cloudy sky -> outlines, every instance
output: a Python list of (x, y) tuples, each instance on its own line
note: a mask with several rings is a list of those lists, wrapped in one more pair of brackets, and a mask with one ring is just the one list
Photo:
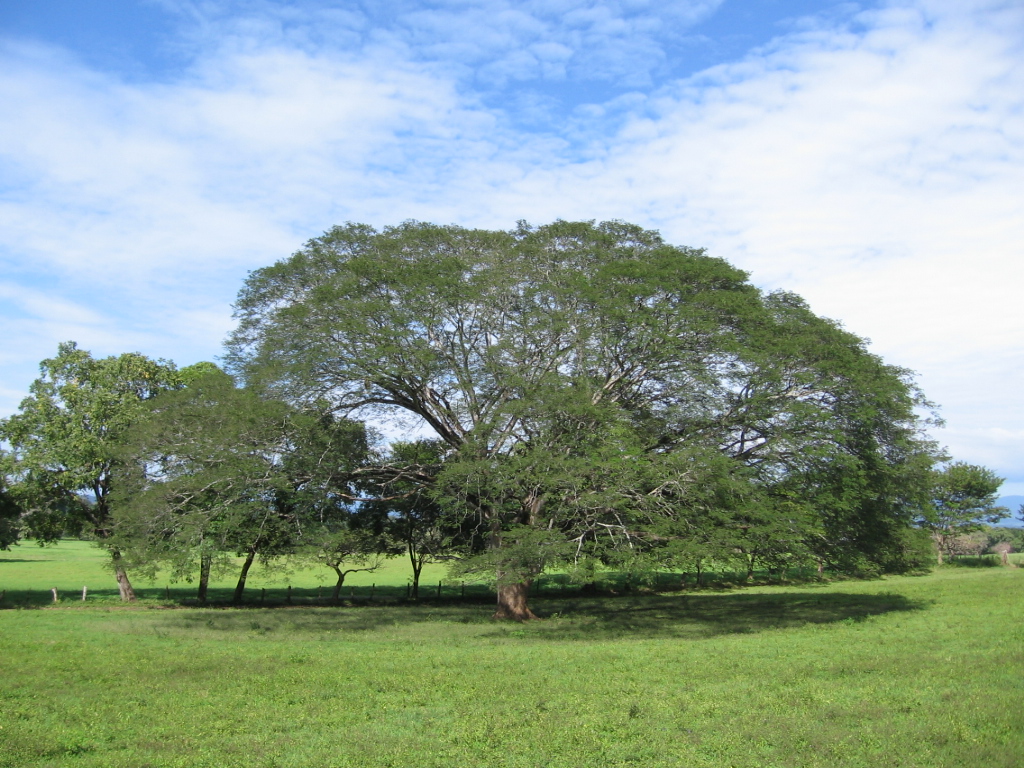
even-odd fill
[(886, 361), (913, 369), (948, 423), (936, 436), (957, 458), (990, 466), (1009, 479), (1002, 494), (1024, 494), (1024, 308), (1024, 8), (1018, 0), (425, 0), (3, 0), (0, 11), (0, 416), (14, 411), (43, 359), (69, 338), (100, 356), (133, 350), (185, 364), (216, 357), (232, 323), (230, 305), (247, 271), (280, 259), (333, 225), (353, 220), (381, 226), (411, 219), (495, 228), (563, 219), (622, 219), (660, 230), (671, 243), (704, 248), (750, 272), (757, 286), (797, 291), (818, 311), (866, 338)]

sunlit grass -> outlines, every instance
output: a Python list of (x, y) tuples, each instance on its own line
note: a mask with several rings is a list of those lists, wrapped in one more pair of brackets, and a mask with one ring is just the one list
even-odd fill
[[(546, 619), (525, 625), (492, 623), (488, 605), (452, 601), (429, 604), (227, 609), (164, 608), (156, 600), (135, 608), (70, 600), (36, 610), (0, 610), (0, 766), (571, 766), (1018, 766), (1024, 750), (1024, 629), (1024, 569), (948, 568), (925, 577), (653, 596), (535, 599), (535, 609)], [(85, 557), (50, 561), (32, 574), (71, 586), (103, 568)], [(0, 572), (27, 564), (0, 560)], [(26, 560), (26, 547), (4, 555)]]
[[(67, 540), (43, 548), (27, 542), (0, 554), (0, 591), (7, 591), (7, 602), (40, 604), (52, 601), (51, 589), (57, 588), (60, 601), (80, 601), (83, 587), (87, 588), (87, 601), (118, 602), (118, 592), (107, 554), (89, 542)], [(257, 604), (263, 596), (269, 603), (284, 603), (290, 585), (295, 602), (315, 600), (329, 595), (336, 579), (334, 573), (327, 568), (277, 561), (269, 564), (255, 563), (248, 577), (245, 600)], [(381, 588), (373, 592), (376, 597), (405, 597), (411, 571), (407, 559), (398, 557), (390, 560), (375, 572), (356, 572), (347, 576), (342, 596), (368, 599), (375, 584)], [(196, 585), (185, 581), (173, 582), (167, 578), (147, 579), (128, 571), (134, 587), (142, 601), (179, 602), (196, 596)], [(436, 595), (438, 582), (446, 582), (441, 594), (451, 596), (461, 594), (462, 584), (448, 581), (444, 565), (427, 564), (420, 579), (422, 596)], [(230, 600), (237, 578), (236, 571), (217, 575), (211, 580), (209, 598), (211, 602), (225, 602)], [(470, 595), (474, 593), (474, 585), (469, 585)]]

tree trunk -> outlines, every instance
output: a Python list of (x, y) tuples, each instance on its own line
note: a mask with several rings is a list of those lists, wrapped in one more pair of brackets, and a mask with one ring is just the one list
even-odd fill
[(337, 580), (332, 591), (331, 601), (336, 604), (340, 601), (340, 592), (342, 588), (345, 577), (345, 572), (338, 567), (332, 565), (331, 567), (335, 572), (337, 576)]
[(506, 619), (518, 621), (525, 621), (537, 618), (527, 605), (528, 592), (531, 584), (530, 580), (506, 585), (499, 585), (497, 589), (497, 609), (492, 618), (497, 619)]
[(411, 589), (411, 595), (412, 599), (418, 599), (418, 594), (420, 577), (423, 566), (423, 559), (416, 555), (411, 541), (408, 545), (408, 551), (412, 568), (413, 575)]
[(212, 556), (201, 556), (200, 563), (200, 571), (197, 596), (199, 602), (205, 604), (207, 600), (207, 594), (212, 562)]
[(122, 564), (121, 553), (116, 549), (111, 551), (111, 555), (114, 567), (115, 574), (118, 585), (121, 600), (128, 602), (136, 600), (136, 595), (123, 565)]
[(255, 558), (257, 551), (256, 547), (252, 547), (247, 554), (243, 564), (241, 572), (234, 593), (232, 601), (236, 605), (241, 603), (245, 587), (248, 572)]

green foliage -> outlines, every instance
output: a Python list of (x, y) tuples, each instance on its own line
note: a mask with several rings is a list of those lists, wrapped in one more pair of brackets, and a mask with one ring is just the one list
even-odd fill
[(109, 497), (118, 448), (127, 430), (144, 413), (144, 403), (162, 391), (178, 385), (174, 365), (165, 361), (154, 361), (134, 352), (96, 360), (72, 341), (60, 345), (57, 356), (40, 364), (41, 377), (31, 384), (29, 397), (22, 401), (19, 413), (0, 422), (0, 435), (12, 445), (12, 472), (29, 507), (23, 520), (30, 534), (43, 540), (56, 539), (65, 528), (77, 528), (85, 523), (99, 539), (109, 536)]
[(421, 574), (425, 565), (454, 559), (456, 553), (472, 549), (472, 533), (462, 529), (462, 520), (456, 515), (451, 514), (428, 492), (430, 484), (434, 482), (449, 452), (444, 443), (438, 440), (421, 439), (414, 441), (396, 441), (391, 444), (379, 467), (371, 470), (363, 483), (368, 493), (376, 493), (377, 497), (361, 503), (353, 519), (357, 526), (372, 528), (390, 538), (394, 545), (405, 550), (411, 566), (411, 596), (418, 597)]
[(116, 541), (138, 566), (170, 568), (173, 579), (190, 579), (195, 572), (230, 565), (230, 552), (246, 556), (241, 585), (254, 557), (273, 558), (310, 544), (302, 539), (306, 530), (320, 544), (325, 530), (343, 527), (352, 490), (348, 478), (368, 450), (363, 425), (295, 409), (280, 401), (263, 398), (251, 389), (239, 389), (228, 375), (216, 369), (193, 377), (187, 388), (166, 393), (151, 401), (146, 418), (138, 421), (123, 445), (124, 471), (121, 479)]
[[(666, 539), (692, 531), (700, 540), (775, 569), (813, 557), (836, 565), (863, 560), (881, 567), (903, 567), (900, 537), (919, 503), (935, 447), (921, 438), (915, 408), (926, 405), (907, 373), (866, 352), (864, 341), (812, 313), (799, 298), (785, 292), (763, 296), (739, 270), (698, 250), (669, 246), (657, 234), (625, 223), (561, 222), (496, 233), (410, 222), (378, 232), (362, 224), (334, 228), (286, 260), (251, 274), (236, 302), (239, 324), (229, 344), (231, 365), (253, 385), (267, 386), (293, 402), (326, 402), (333, 410), (378, 419), (397, 418), (428, 427), (447, 449), (441, 470), (413, 477), (439, 504), (462, 515), (469, 550), (508, 548), (517, 556), (486, 555), (502, 573), (526, 576), (570, 553), (575, 568), (582, 558), (649, 560)], [(726, 506), (712, 507), (705, 502), (707, 481), (721, 490)], [(551, 547), (558, 536), (576, 547)]]
[[(71, 341), (60, 345), (57, 356), (40, 363), (41, 377), (31, 384), (29, 397), (22, 401), (19, 413), (0, 422), (0, 436), (11, 445), (11, 456), (4, 473), (13, 480), (23, 513), (20, 522), (25, 533), (43, 542), (54, 541), (67, 532), (85, 532), (101, 541), (108, 542), (112, 533), (111, 495), (121, 442), (129, 428), (143, 415), (146, 402), (161, 392), (178, 386), (177, 372), (173, 364), (131, 353), (97, 359)], [(124, 600), (134, 598), (116, 547), (108, 544)]]
[(986, 545), (988, 550), (992, 552), (992, 548), (1001, 543), (1008, 543), (1011, 547), (1011, 551), (1018, 552), (1024, 552), (1024, 528), (1013, 528), (1005, 527), (991, 526), (986, 529)]
[(4, 451), (0, 450), (0, 550), (5, 550), (17, 542), (20, 536), (20, 519), (22, 512), (22, 508), (17, 497), (17, 492), (8, 486), (9, 469), (8, 456)]
[(994, 504), (1003, 479), (987, 468), (962, 462), (954, 462), (932, 473), (929, 501), (918, 518), (918, 524), (933, 535), (938, 547), (940, 564), (944, 555), (956, 554), (955, 545), (957, 538), (983, 529), (986, 524), (994, 523), (1009, 516), (1009, 510)]

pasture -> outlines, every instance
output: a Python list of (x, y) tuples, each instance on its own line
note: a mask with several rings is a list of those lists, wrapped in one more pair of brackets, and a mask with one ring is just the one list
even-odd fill
[[(543, 766), (789, 767), (806, 766), (1019, 766), (1024, 747), (1024, 569), (948, 567), (920, 577), (600, 597), (539, 595), (532, 604), (544, 620), (523, 625), (494, 623), (487, 603), (446, 599), (410, 604), (382, 602), (333, 607), (297, 605), (197, 608), (178, 605), (193, 587), (163, 583), (135, 580), (143, 599), (138, 607), (121, 607), (98, 552), (70, 541), (48, 550), (25, 545), (0, 554), (0, 590), (8, 591), (0, 613), (0, 766), (210, 767)], [(265, 588), (277, 600), (285, 580), (311, 600), (320, 577), (311, 571), (253, 573), (249, 599)], [(386, 572), (352, 575), (353, 586), (404, 594), (405, 562), (395, 560)], [(440, 576), (436, 570), (424, 576), (426, 594)], [(62, 601), (54, 606), (48, 588), (57, 587)], [(91, 587), (87, 603), (79, 599), (83, 583)]]

